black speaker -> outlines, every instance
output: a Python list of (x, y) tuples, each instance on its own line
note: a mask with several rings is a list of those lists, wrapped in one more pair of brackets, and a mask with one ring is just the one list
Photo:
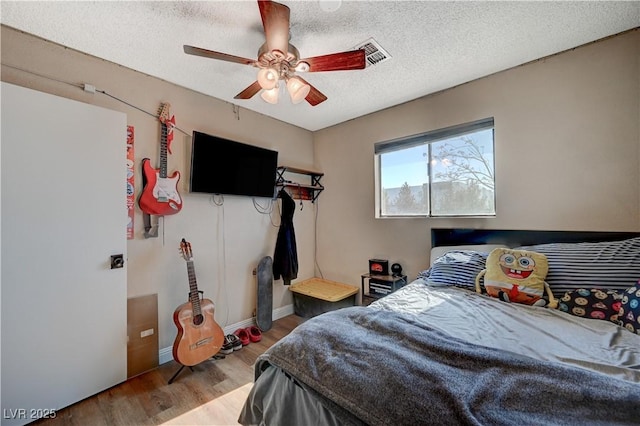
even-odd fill
[(402, 274), (402, 266), (398, 263), (393, 263), (391, 267), (392, 275), (395, 276), (401, 276)]

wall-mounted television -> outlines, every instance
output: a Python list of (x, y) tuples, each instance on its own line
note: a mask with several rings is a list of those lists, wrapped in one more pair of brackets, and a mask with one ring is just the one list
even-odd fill
[(190, 193), (200, 193), (236, 195), (273, 198), (276, 175), (278, 152), (271, 150), (199, 132), (193, 130), (191, 159), (190, 182)]

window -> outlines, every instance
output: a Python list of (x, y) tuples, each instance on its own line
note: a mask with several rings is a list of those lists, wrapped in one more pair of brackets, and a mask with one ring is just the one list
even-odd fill
[(494, 120), (491, 118), (438, 130), (405, 138), (375, 144), (376, 181), (376, 217), (439, 216), (495, 216), (494, 139)]

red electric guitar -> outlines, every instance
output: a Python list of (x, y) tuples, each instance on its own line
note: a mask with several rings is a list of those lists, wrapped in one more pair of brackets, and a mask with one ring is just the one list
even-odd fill
[(150, 164), (150, 159), (146, 158), (142, 159), (143, 181), (143, 189), (139, 199), (139, 206), (142, 211), (150, 215), (169, 215), (178, 213), (182, 207), (182, 200), (177, 188), (180, 177), (179, 171), (175, 171), (170, 177), (167, 177), (167, 151), (171, 154), (170, 144), (173, 139), (173, 129), (175, 126), (175, 118), (173, 115), (169, 120), (169, 103), (163, 103), (158, 116), (162, 126), (160, 158), (160, 169), (154, 169)]
[(181, 305), (175, 310), (173, 318), (178, 329), (178, 333), (173, 346), (173, 356), (175, 360), (184, 366), (192, 366), (204, 361), (218, 353), (224, 342), (224, 331), (214, 320), (214, 305), (212, 301), (205, 298), (201, 298), (197, 286), (190, 243), (183, 239), (180, 246), (182, 255), (187, 262), (188, 275), (190, 288), (189, 301)]

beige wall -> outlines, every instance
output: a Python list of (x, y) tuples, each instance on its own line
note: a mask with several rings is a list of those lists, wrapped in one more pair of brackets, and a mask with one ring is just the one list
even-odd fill
[[(170, 347), (177, 332), (171, 315), (178, 305), (187, 301), (188, 283), (185, 262), (178, 254), (179, 242), (184, 237), (192, 243), (198, 286), (216, 305), (216, 320), (222, 326), (234, 324), (251, 318), (255, 305), (255, 279), (251, 273), (263, 255), (273, 255), (277, 233), (279, 210), (275, 204), (272, 216), (258, 214), (250, 197), (225, 197), (224, 207), (215, 206), (208, 195), (188, 193), (190, 137), (176, 130), (168, 165), (168, 173), (178, 170), (182, 173), (179, 189), (183, 197), (184, 207), (179, 214), (165, 217), (160, 226), (158, 238), (147, 239), (143, 237), (142, 214), (136, 205), (135, 239), (128, 241), (128, 297), (158, 293), (160, 348)], [(76, 87), (16, 70), (8, 65), (74, 84), (88, 83), (149, 112), (156, 113), (162, 102), (169, 102), (179, 128), (190, 134), (194, 130), (229, 138), (279, 151), (279, 164), (314, 168), (312, 134), (307, 131), (240, 108), (238, 119), (230, 104), (13, 30), (2, 26), (2, 76), (4, 81), (126, 113), (129, 125), (135, 126), (136, 199), (142, 187), (140, 161), (147, 156), (157, 168), (159, 160), (160, 125), (157, 119), (102, 94), (89, 94)], [(296, 211), (294, 218), (300, 264), (299, 279), (314, 276), (314, 206), (305, 200), (305, 209)], [(292, 304), (290, 292), (278, 280), (274, 287), (274, 309)], [(78, 204), (68, 208), (83, 209), (100, 223), (100, 206), (83, 205), (82, 194), (78, 194)], [(265, 199), (257, 199), (262, 205), (267, 204)], [(99, 157), (85, 160), (99, 162)], [(126, 144), (123, 140), (123, 162)]]
[[(640, 134), (638, 120), (640, 109), (640, 32), (637, 30), (487, 77), (423, 98), (314, 133), (316, 165), (325, 172), (326, 191), (320, 199), (318, 229), (318, 262), (326, 278), (356, 284), (367, 269), (369, 258), (384, 258), (401, 263), (412, 278), (429, 264), (430, 229), (436, 227), (466, 227), (516, 229), (640, 231)], [(374, 143), (476, 120), (495, 116), (495, 141), (497, 212), (496, 218), (456, 219), (374, 219)]]
[[(154, 113), (161, 102), (170, 102), (179, 127), (189, 133), (194, 129), (278, 150), (281, 163), (324, 171), (323, 183), (326, 188), (318, 200), (318, 262), (324, 277), (357, 285), (371, 258), (385, 258), (402, 264), (411, 279), (428, 264), (431, 227), (463, 227), (527, 229), (640, 231), (640, 32), (634, 31), (479, 80), (311, 134), (299, 128), (241, 109), (238, 121), (230, 104), (2, 27), (2, 63), (74, 83), (88, 83)], [(158, 292), (159, 308), (160, 347), (171, 346), (175, 333), (171, 313), (187, 296), (186, 269), (176, 250), (182, 236), (192, 241), (199, 287), (217, 304), (216, 318), (222, 326), (251, 318), (254, 306), (254, 280), (251, 273), (261, 256), (272, 254), (277, 232), (269, 217), (256, 212), (250, 199), (227, 197), (224, 208), (216, 207), (208, 196), (187, 194), (189, 138), (177, 132), (168, 171), (182, 170), (181, 190), (185, 208), (177, 215), (166, 217), (158, 239), (143, 239), (141, 213), (136, 213), (136, 238), (128, 243), (128, 273), (129, 297)], [(496, 135), (497, 217), (489, 219), (374, 219), (373, 143), (494, 116)], [(157, 162), (160, 129), (156, 119), (100, 94), (90, 95), (80, 89), (2, 66), (2, 80), (85, 102), (125, 112), (136, 133), (136, 166), (146, 156)], [(314, 206), (306, 201), (304, 210), (296, 210), (295, 223), (301, 267), (299, 278), (314, 276)], [(291, 297), (279, 280), (274, 287), (274, 308), (290, 305)], [(82, 205), (80, 194), (78, 207), (99, 218), (100, 209)], [(272, 221), (279, 223), (277, 206)], [(137, 174), (137, 193), (141, 184)]]

